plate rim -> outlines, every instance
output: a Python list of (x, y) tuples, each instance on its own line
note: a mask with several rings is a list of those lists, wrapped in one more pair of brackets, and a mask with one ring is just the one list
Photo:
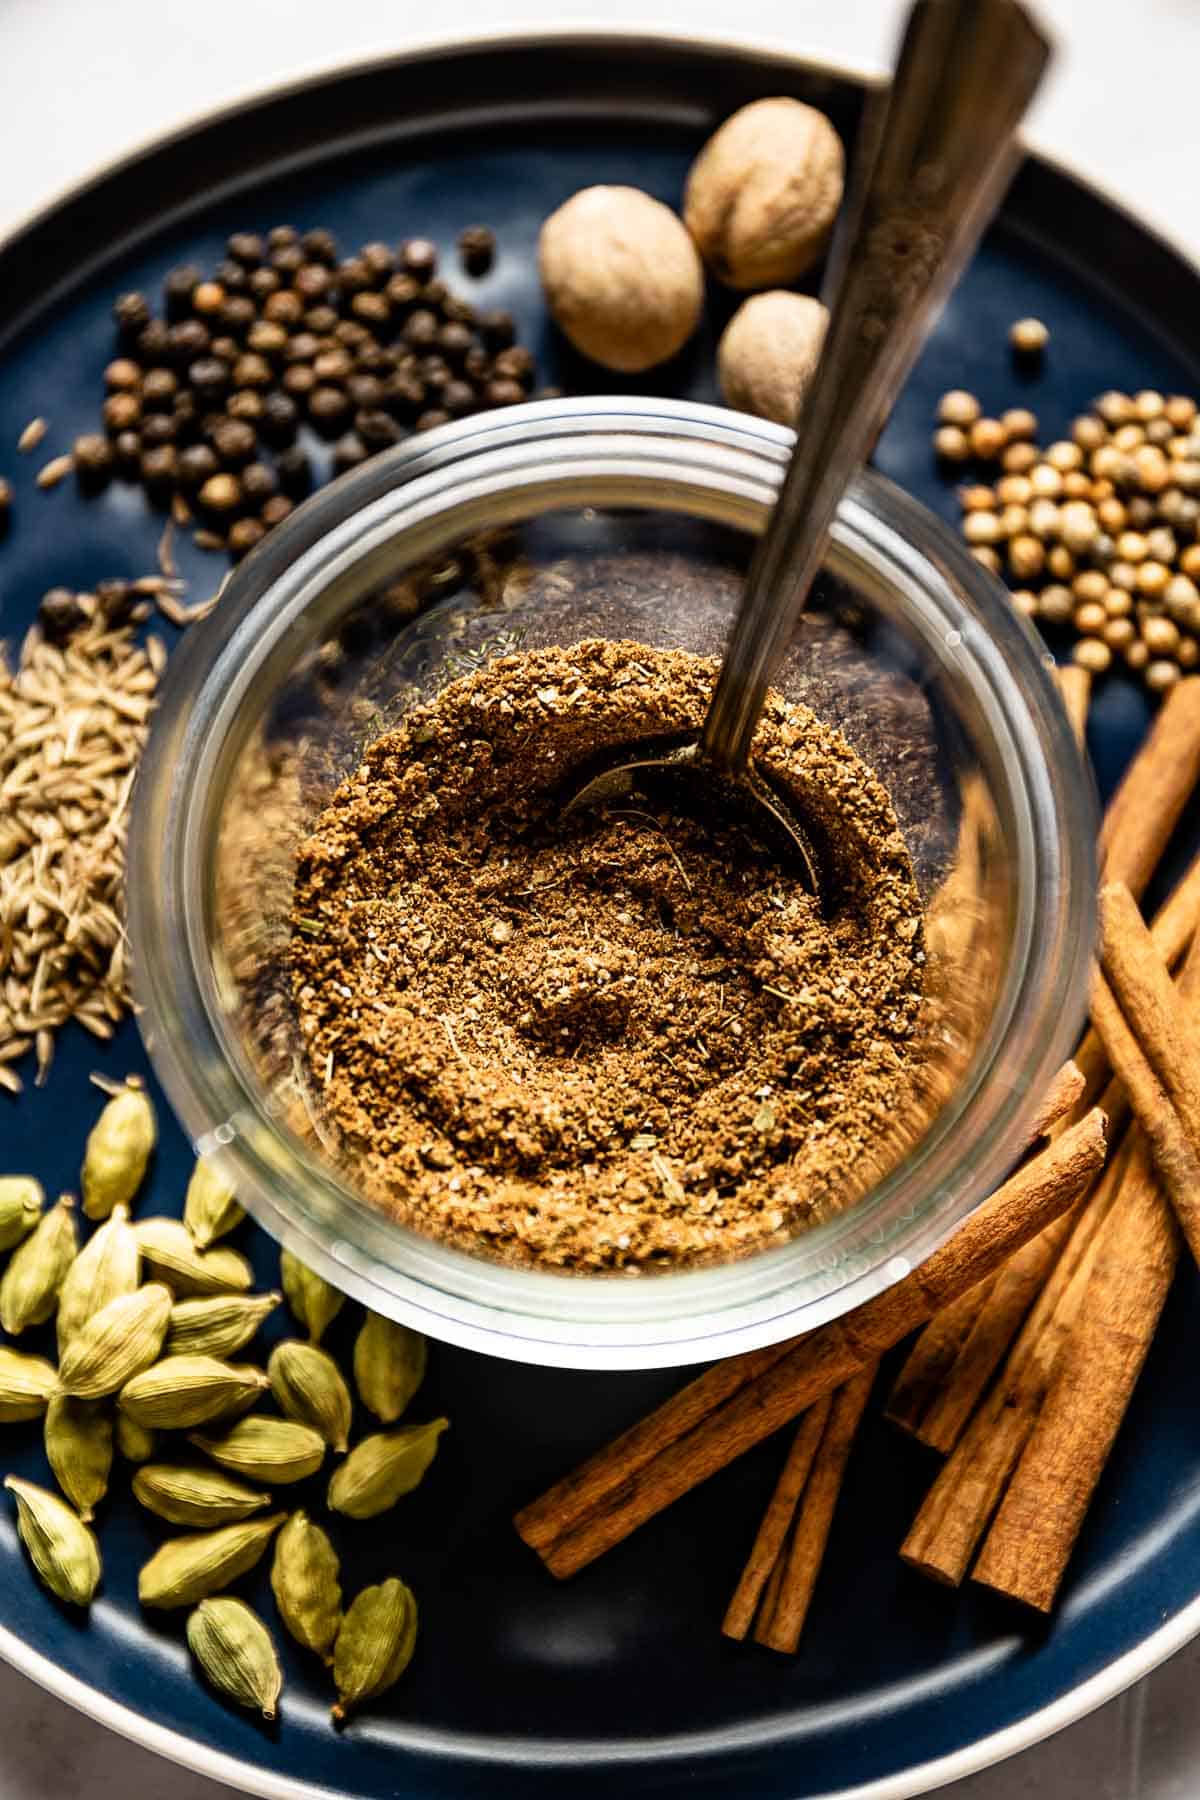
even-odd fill
[[(111, 179), (132, 172), (149, 157), (201, 130), (231, 122), (266, 103), (314, 90), (330, 81), (460, 54), (553, 47), (583, 51), (614, 46), (717, 52), (866, 85), (879, 83), (883, 73), (801, 50), (780, 40), (745, 34), (648, 26), (634, 30), (593, 20), (546, 26), (524, 21), (462, 34), (447, 32), (419, 36), (398, 51), (317, 63), (283, 81), (254, 88), (215, 107), (197, 109), (167, 131), (152, 132), (50, 195), (0, 233), (0, 258), (14, 250), (25, 235)], [(809, 1800), (913, 1800), (1004, 1761), (1085, 1717), (1149, 1674), (1200, 1634), (1200, 1593), (1143, 1640), (1045, 1706), (967, 1746), (866, 1783), (813, 1795)], [(88, 1718), (177, 1765), (262, 1800), (346, 1800), (345, 1792), (268, 1770), (202, 1744), (185, 1733), (156, 1722), (73, 1675), (0, 1622), (0, 1659)], [(1127, 203), (1064, 156), (1042, 149), (1035, 134), (1021, 138), (1025, 152), (1118, 214), (1200, 280), (1200, 258), (1155, 219), (1148, 222)], [(585, 1750), (583, 1741), (515, 1739), (501, 1749), (464, 1748), (461, 1739), (449, 1746), (432, 1733), (425, 1744), (409, 1741), (409, 1752), (460, 1757), (476, 1766), (536, 1767)], [(733, 1733), (678, 1734), (657, 1746), (651, 1741), (597, 1758), (597, 1765), (670, 1764), (687, 1757), (733, 1748)], [(788, 1743), (783, 1727), (755, 1732), (755, 1747), (779, 1749)]]

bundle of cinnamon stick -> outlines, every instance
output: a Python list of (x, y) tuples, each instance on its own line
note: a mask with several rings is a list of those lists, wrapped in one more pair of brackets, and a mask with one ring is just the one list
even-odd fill
[[(920, 1268), (854, 1312), (809, 1335), (718, 1363), (519, 1513), (515, 1527), (555, 1576), (569, 1577), (754, 1444), (798, 1419), (777, 1484), (725, 1616), (724, 1631), (786, 1651), (795, 1650), (813, 1594), (842, 1482), (882, 1353), (923, 1324), (886, 1404), (889, 1418), (946, 1458), (900, 1552), (907, 1562), (937, 1580), (956, 1586), (967, 1576), (1043, 1611), (1050, 1608), (1152, 1339), (1184, 1238), (1200, 1259), (1200, 1036), (1183, 1003), (1200, 990), (1200, 856), (1147, 929), (1137, 906), (1200, 774), (1200, 676), (1177, 684), (1108, 808), (1102, 831), (1101, 964), (1094, 986), (1091, 1029), (1043, 1102), (1030, 1137), (1049, 1140)], [(1087, 710), (1086, 683), (1074, 669), (1064, 676), (1064, 696), (1081, 739)]]

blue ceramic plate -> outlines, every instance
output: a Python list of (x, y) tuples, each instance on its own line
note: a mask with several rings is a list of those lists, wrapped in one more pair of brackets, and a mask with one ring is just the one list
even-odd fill
[[(0, 1653), (93, 1716), (204, 1772), (261, 1795), (411, 1800), (473, 1795), (577, 1796), (687, 1791), (690, 1796), (912, 1796), (1029, 1743), (1116, 1692), (1200, 1629), (1200, 1424), (1185, 1371), (1200, 1366), (1200, 1311), (1191, 1267), (1183, 1272), (1050, 1625), (1037, 1627), (980, 1593), (945, 1594), (902, 1569), (895, 1551), (933, 1471), (924, 1453), (876, 1420), (862, 1433), (801, 1655), (791, 1662), (724, 1642), (717, 1626), (780, 1459), (778, 1443), (745, 1458), (565, 1588), (555, 1586), (509, 1529), (514, 1507), (673, 1388), (678, 1374), (586, 1374), (528, 1368), (439, 1347), (415, 1413), (447, 1412), (454, 1425), (427, 1483), (390, 1516), (345, 1538), (348, 1587), (400, 1571), (418, 1592), (425, 1621), (417, 1656), (402, 1686), (337, 1737), (321, 1672), (288, 1644), (282, 1720), (270, 1730), (217, 1701), (190, 1672), (179, 1620), (138, 1610), (135, 1574), (160, 1534), (123, 1491), (103, 1508), (104, 1590), (85, 1625), (59, 1608), (27, 1573), (7, 1506), (0, 1510)], [(716, 121), (750, 98), (788, 90), (825, 108), (852, 138), (863, 95), (855, 81), (747, 50), (652, 39), (563, 37), (460, 47), (336, 75), (205, 122), (96, 180), (0, 249), (0, 447), (38, 413), (52, 421), (45, 456), (93, 425), (117, 292), (156, 288), (174, 262), (214, 263), (230, 230), (284, 222), (332, 227), (344, 246), (420, 233), (450, 249), (460, 228), (483, 219), (496, 227), (503, 254), (472, 297), (513, 310), (548, 379), (587, 391), (597, 378), (562, 355), (541, 310), (532, 254), (540, 219), (581, 184), (631, 181), (676, 204), (689, 159)], [(1036, 313), (1053, 333), (1044, 367), (1023, 393), (1053, 436), (1103, 387), (1197, 391), (1200, 381), (1200, 281), (1174, 253), (1070, 177), (1031, 160), (929, 344), (877, 452), (880, 468), (950, 519), (956, 502), (930, 461), (930, 416), (943, 388), (964, 385), (998, 408), (1021, 392), (1005, 342), (1012, 318)], [(151, 570), (161, 524), (128, 489), (85, 503), (68, 483), (48, 494), (34, 489), (37, 462), (2, 450), (0, 460), (17, 485), (15, 526), (0, 550), (0, 634), (18, 637), (46, 587)], [(50, 1192), (76, 1186), (82, 1140), (98, 1103), (88, 1072), (150, 1074), (134, 1027), (107, 1048), (68, 1034), (46, 1089), (0, 1107), (0, 1166), (36, 1172)], [(1108, 791), (1147, 723), (1140, 692), (1116, 679), (1098, 693), (1090, 737), (1101, 784)], [(159, 1098), (165, 1121), (143, 1211), (178, 1211), (192, 1155)], [(713, 336), (729, 306), (715, 295), (708, 332), (668, 374), (671, 392), (712, 400)], [(38, 1428), (5, 1429), (2, 1467), (45, 1479)], [(214, 561), (185, 542), (179, 556), (196, 598), (211, 590)], [(243, 1233), (265, 1287), (278, 1281), (274, 1245), (250, 1227)], [(347, 1309), (330, 1342), (344, 1350), (354, 1326)], [(271, 1616), (261, 1572), (244, 1587)], [(1200, 836), (1195, 816), (1181, 827), (1180, 855)]]

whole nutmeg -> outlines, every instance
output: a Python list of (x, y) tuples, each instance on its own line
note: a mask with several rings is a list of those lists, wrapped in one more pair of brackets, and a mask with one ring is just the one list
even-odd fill
[(684, 220), (706, 263), (725, 284), (740, 289), (776, 287), (791, 282), (808, 270), (826, 248), (845, 185), (842, 142), (823, 113), (791, 98), (779, 97), (755, 101), (734, 113), (705, 144), (691, 167), (685, 191)]
[(697, 327), (703, 303), (703, 270), (695, 248), (679, 218), (665, 205), (640, 190), (622, 186), (596, 186), (579, 191), (553, 213), (542, 226), (539, 243), (539, 267), (547, 304), (557, 323), (576, 349), (605, 367), (625, 373), (641, 372), (666, 360), (681, 348)]
[(827, 309), (815, 298), (777, 290), (750, 297), (740, 306), (723, 333), (718, 348), (718, 370), (722, 394), (729, 406), (787, 425), (795, 425), (804, 394), (819, 359), (828, 318)]

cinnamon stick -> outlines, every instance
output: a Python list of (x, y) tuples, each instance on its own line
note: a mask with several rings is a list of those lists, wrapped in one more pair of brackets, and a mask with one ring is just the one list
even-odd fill
[(901, 1556), (908, 1565), (944, 1585), (958, 1586), (963, 1580), (1037, 1418), (1066, 1335), (1084, 1298), (1100, 1230), (1115, 1201), (1132, 1149), (1125, 1144), (1108, 1163), (1010, 1353), (1001, 1374), (940, 1471), (901, 1547)]
[(1179, 1232), (1159, 1189), (1148, 1153), (1139, 1145), (1105, 1227), (1085, 1298), (1059, 1358), (1050, 1389), (983, 1547), (972, 1578), (1044, 1613), (1052, 1606), (1091, 1499), (1141, 1371), (1167, 1295), (1179, 1254)]
[(802, 1417), (774, 1491), (760, 1525), (748, 1559), (723, 1620), (722, 1631), (728, 1637), (742, 1641), (752, 1625), (762, 1594), (784, 1552), (796, 1511), (826, 1427), (833, 1401), (828, 1395), (808, 1409)]
[[(709, 1402), (706, 1375), (641, 1424), (638, 1443), (639, 1464), (632, 1472), (623, 1460), (623, 1439), (590, 1460), (588, 1492), (603, 1498), (581, 1508), (579, 1477), (568, 1477), (517, 1518), (517, 1530), (530, 1542), (525, 1522), (532, 1511), (538, 1524), (536, 1547), (551, 1571), (562, 1578), (576, 1572), (672, 1502), (858, 1372), (943, 1305), (979, 1282), (1078, 1199), (1105, 1158), (1104, 1117), (1097, 1111), (1058, 1138), (991, 1196), (920, 1268), (855, 1311), (806, 1336), (771, 1365), (743, 1383), (728, 1375), (730, 1396), (714, 1406)], [(680, 1435), (680, 1413), (699, 1420)], [(658, 1454), (642, 1455), (648, 1442), (658, 1442)]]
[(836, 1392), (795, 1521), (769, 1613), (765, 1609), (755, 1628), (756, 1642), (786, 1654), (795, 1654), (822, 1564), (845, 1471), (878, 1368), (874, 1362)]
[(1149, 881), (1200, 774), (1200, 676), (1183, 678), (1169, 693), (1152, 728), (1131, 763), (1106, 812), (1099, 843), (1104, 880), (1122, 883), (1138, 898)]
[[(1012, 1264), (935, 1315), (918, 1338), (889, 1396), (886, 1416), (925, 1443), (944, 1452), (952, 1447), (983, 1389), (1001, 1360), (1063, 1242), (1070, 1221), (1063, 1219), (1024, 1248)], [(1073, 1061), (1066, 1063), (1053, 1080), (1031, 1125), (1027, 1141), (1036, 1142), (1073, 1109), (1082, 1091), (1085, 1079)]]

